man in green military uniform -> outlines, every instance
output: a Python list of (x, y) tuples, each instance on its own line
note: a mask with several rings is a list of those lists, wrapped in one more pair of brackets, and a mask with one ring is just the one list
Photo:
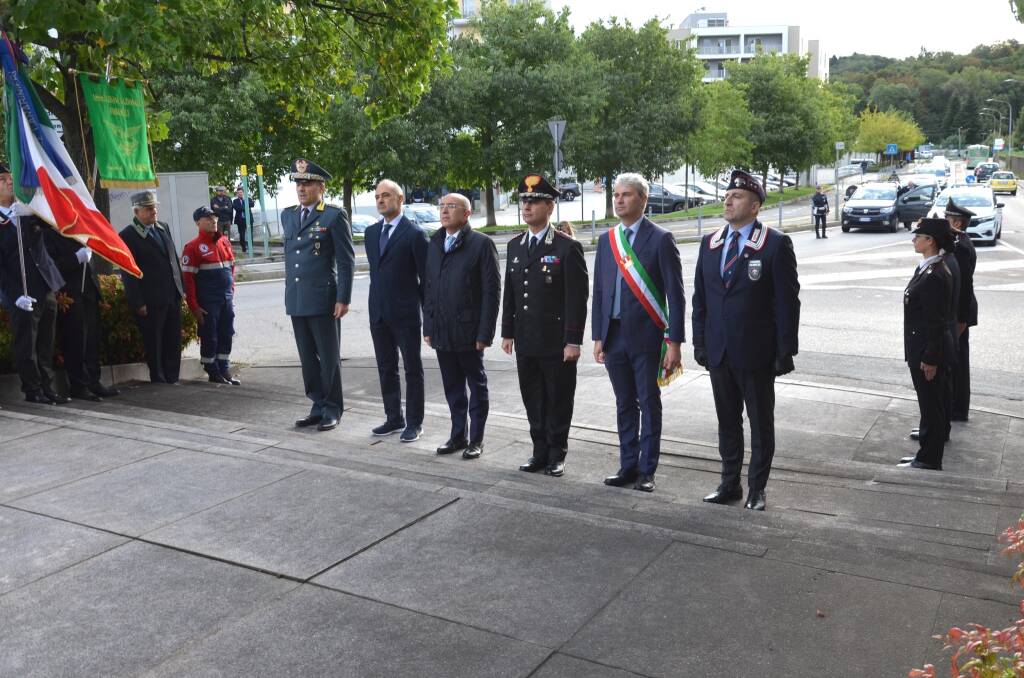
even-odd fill
[(340, 350), (340, 319), (348, 312), (354, 275), (354, 253), (350, 221), (344, 209), (324, 203), (325, 183), (331, 177), (323, 168), (305, 159), (297, 159), (292, 163), (290, 177), (295, 183), (299, 205), (285, 209), (281, 216), (285, 250), (285, 296), (286, 312), (291, 318), (302, 369), (305, 392), (313, 402), (309, 415), (295, 422), (296, 427), (316, 426), (321, 431), (333, 429), (338, 425), (342, 411), (342, 396)]
[(533, 448), (531, 457), (519, 469), (525, 472), (543, 471), (548, 475), (562, 477), (573, 410), (578, 361), (586, 322), (589, 279), (582, 247), (579, 242), (556, 230), (549, 222), (559, 192), (540, 174), (530, 174), (519, 184), (519, 195), (528, 232), (509, 241), (506, 262), (502, 326), (502, 349), (510, 355), (515, 349), (520, 387), (529, 422)]

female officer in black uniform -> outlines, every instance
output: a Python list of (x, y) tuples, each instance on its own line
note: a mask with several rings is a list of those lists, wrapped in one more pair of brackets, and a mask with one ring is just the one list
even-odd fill
[(949, 325), (952, 292), (952, 276), (942, 257), (942, 250), (948, 251), (954, 246), (947, 223), (943, 219), (924, 218), (914, 232), (913, 247), (923, 258), (906, 288), (904, 295), (904, 347), (921, 414), (920, 448), (915, 456), (901, 458), (899, 466), (941, 471), (944, 446), (948, 423), (944, 400), (945, 381), (953, 348)]

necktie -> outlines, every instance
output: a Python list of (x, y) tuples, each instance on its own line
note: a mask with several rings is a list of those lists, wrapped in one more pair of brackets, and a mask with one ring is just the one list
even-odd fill
[(153, 240), (154, 242), (162, 252), (167, 252), (165, 247), (162, 238), (158, 235), (157, 229), (155, 225), (147, 227), (147, 236)]
[(389, 238), (389, 232), (391, 227), (391, 223), (384, 223), (383, 230), (380, 239), (380, 253), (383, 254)]
[(301, 213), (301, 217), (300, 224), (305, 222), (309, 214), (309, 208), (303, 207)]
[(530, 242), (528, 248), (528, 254), (532, 254), (535, 249), (537, 245), (538, 238), (535, 235), (531, 237)]
[(738, 261), (738, 243), (739, 231), (733, 231), (730, 237), (730, 241), (727, 249), (725, 265), (723, 269), (723, 281), (727, 290), (731, 283), (731, 279)]
[(456, 239), (456, 235), (448, 235), (445, 240), (445, 252), (449, 252)]
[[(624, 285), (624, 280), (621, 271), (616, 263), (617, 276), (616, 274), (616, 284), (614, 290), (612, 315), (610, 316), (614, 319), (619, 319), (621, 316), (621, 300), (622, 288)], [(625, 229), (626, 240), (631, 244), (634, 236), (633, 230), (629, 229)]]

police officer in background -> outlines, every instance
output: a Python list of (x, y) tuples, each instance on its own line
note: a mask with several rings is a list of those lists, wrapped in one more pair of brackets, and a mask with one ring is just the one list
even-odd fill
[(577, 369), (586, 321), (589, 279), (582, 246), (568, 235), (557, 230), (549, 221), (559, 193), (542, 175), (532, 174), (521, 180), (518, 191), (523, 217), (530, 230), (508, 242), (503, 300), (502, 349), (509, 355), (515, 350), (520, 388), (529, 421), (533, 455), (518, 469), (525, 472), (544, 471), (548, 476), (562, 476), (573, 409)]
[(951, 410), (951, 421), (967, 422), (968, 418), (970, 399), (970, 358), (969, 337), (970, 327), (977, 325), (978, 319), (978, 306), (974, 291), (974, 276), (977, 259), (976, 250), (966, 230), (975, 214), (970, 210), (960, 206), (950, 199), (945, 210), (945, 216), (949, 223), (955, 244), (953, 250), (953, 254), (960, 268), (960, 284), (958, 297), (955, 301), (956, 311), (956, 332), (953, 337), (956, 350), (955, 363), (953, 374), (953, 396)]
[(827, 216), (829, 211), (829, 205), (827, 196), (824, 193), (820, 184), (815, 186), (815, 192), (812, 198), (812, 209), (816, 238), (827, 238), (826, 227)]
[(917, 266), (904, 294), (904, 340), (905, 356), (917, 396), (921, 415), (920, 446), (916, 455), (902, 458), (897, 466), (941, 471), (948, 422), (943, 400), (947, 368), (953, 349), (948, 323), (953, 291), (952, 276), (942, 257), (942, 250), (950, 250), (954, 243), (947, 223), (944, 219), (924, 218), (914, 231), (914, 250), (924, 258)]
[(338, 426), (343, 408), (340, 354), (340, 319), (348, 312), (354, 275), (354, 253), (350, 221), (344, 209), (324, 203), (325, 183), (331, 176), (317, 164), (301, 158), (292, 163), (290, 177), (295, 183), (299, 205), (285, 209), (281, 217), (285, 251), (285, 311), (291, 318), (302, 369), (302, 375), (306, 394), (313, 403), (309, 415), (294, 422), (297, 427), (316, 426), (321, 432)]
[(230, 236), (230, 228), (234, 209), (232, 200), (228, 195), (226, 186), (218, 186), (215, 188), (216, 194), (211, 200), (210, 207), (216, 213), (218, 226), (222, 233)]

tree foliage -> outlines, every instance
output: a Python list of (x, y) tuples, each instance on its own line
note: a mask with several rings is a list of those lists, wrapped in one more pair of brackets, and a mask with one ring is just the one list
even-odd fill
[[(580, 37), (580, 44), (600, 78), (603, 95), (600, 101), (577, 126), (578, 131), (568, 143), (567, 160), (583, 176), (613, 177), (622, 171), (635, 171), (649, 177), (675, 170), (683, 164), (687, 142), (701, 124), (702, 93), (700, 89), (700, 66), (691, 49), (677, 48), (668, 42), (665, 30), (654, 19), (635, 29), (630, 23), (612, 20), (590, 24)], [(612, 217), (611, 191), (606, 191), (606, 216)]]
[(753, 118), (742, 91), (726, 79), (705, 85), (705, 96), (704, 124), (697, 130), (688, 146), (688, 155), (699, 172), (706, 177), (714, 177), (730, 168), (751, 165), (753, 145), (750, 140)]
[(870, 152), (881, 153), (885, 151), (888, 144), (895, 143), (901, 151), (914, 149), (925, 140), (924, 135), (914, 121), (907, 114), (900, 111), (877, 111), (867, 110), (861, 113), (858, 137), (855, 145), (857, 150)]

